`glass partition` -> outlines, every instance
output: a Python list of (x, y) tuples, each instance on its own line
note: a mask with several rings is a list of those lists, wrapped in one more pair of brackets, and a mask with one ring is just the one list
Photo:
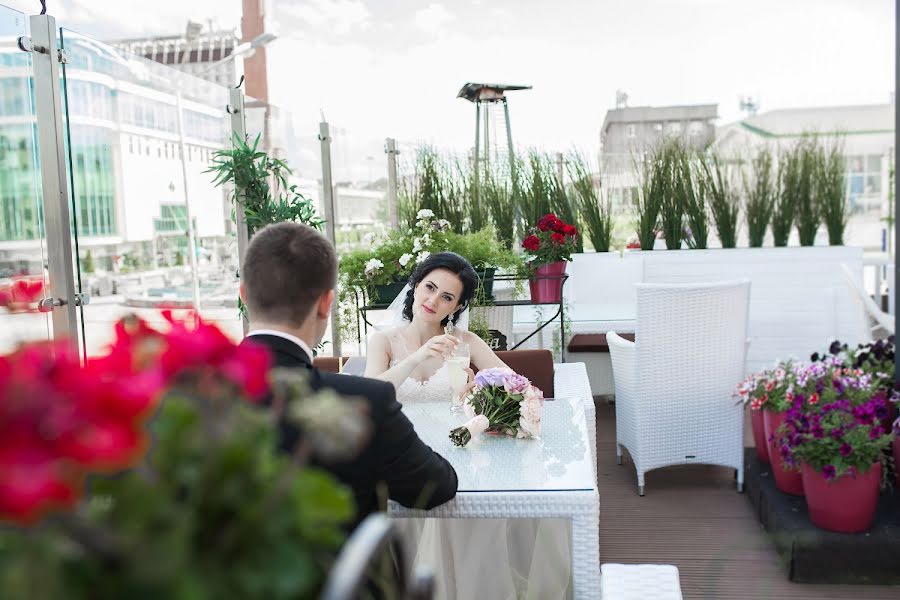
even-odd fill
[(49, 313), (39, 313), (36, 303), (43, 297), (47, 282), (45, 266), (45, 245), (39, 169), (36, 151), (36, 121), (33, 94), (33, 75), (31, 55), (18, 49), (17, 38), (29, 34), (28, 18), (22, 13), (0, 6), (0, 354), (10, 352), (21, 342), (49, 339), (53, 330)]
[(72, 194), (72, 218), (77, 260), (77, 282), (93, 298), (82, 314), (85, 354), (99, 353), (110, 340), (113, 322), (131, 312), (162, 324), (161, 309), (184, 310), (198, 305), (203, 318), (219, 323), (228, 334), (238, 340), (242, 334), (238, 309), (237, 250), (235, 231), (225, 189), (212, 186), (213, 174), (206, 172), (215, 152), (231, 144), (231, 122), (226, 110), (229, 99), (228, 89), (62, 28), (61, 41), (69, 59), (64, 69), (65, 110), (68, 130), (68, 155)]

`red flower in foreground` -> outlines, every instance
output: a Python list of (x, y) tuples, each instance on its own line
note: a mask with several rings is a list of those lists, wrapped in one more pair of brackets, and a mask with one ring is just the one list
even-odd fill
[(562, 233), (567, 236), (573, 236), (573, 237), (577, 235), (577, 229), (574, 225), (566, 224), (562, 226)]
[(565, 242), (565, 237), (563, 234), (559, 233), (553, 233), (551, 236), (552, 241), (557, 244), (564, 244)]
[(106, 355), (91, 359), (82, 367), (78, 354), (64, 344), (30, 344), (7, 356), (0, 356), (0, 519), (29, 525), (49, 510), (73, 505), (80, 495), (84, 478), (92, 473), (114, 471), (130, 467), (142, 457), (147, 446), (146, 419), (153, 412), (163, 392), (177, 380), (197, 381), (200, 393), (212, 390), (229, 399), (241, 392), (253, 400), (266, 393), (269, 356), (262, 347), (234, 345), (218, 328), (197, 318), (190, 324), (171, 320), (171, 332), (161, 333), (135, 318), (121, 320), (115, 327), (115, 340)]
[(536, 235), (530, 235), (524, 239), (522, 245), (526, 250), (533, 251), (537, 251), (540, 245), (540, 241)]

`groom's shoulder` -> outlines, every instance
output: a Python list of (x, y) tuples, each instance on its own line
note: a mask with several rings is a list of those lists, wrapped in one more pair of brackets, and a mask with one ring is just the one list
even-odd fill
[(396, 399), (394, 387), (390, 382), (364, 377), (330, 373), (322, 373), (320, 380), (323, 385), (343, 394), (363, 396), (373, 401), (386, 402)]

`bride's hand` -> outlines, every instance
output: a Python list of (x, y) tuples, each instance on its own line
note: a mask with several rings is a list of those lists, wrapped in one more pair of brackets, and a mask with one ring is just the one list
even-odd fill
[(452, 355), (459, 343), (458, 338), (447, 334), (443, 334), (431, 338), (413, 354), (417, 357), (419, 363), (431, 358), (439, 358), (443, 360)]

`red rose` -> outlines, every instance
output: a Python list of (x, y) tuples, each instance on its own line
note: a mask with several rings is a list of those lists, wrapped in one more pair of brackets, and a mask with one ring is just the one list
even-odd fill
[(539, 219), (538, 224), (538, 228), (542, 231), (556, 231), (558, 226), (559, 220), (554, 214), (550, 213), (543, 216)]
[(538, 250), (540, 245), (540, 240), (534, 235), (530, 235), (524, 239), (522, 245), (525, 249), (533, 252)]
[(576, 236), (577, 232), (577, 228), (574, 226), (569, 224), (565, 224), (567, 225), (564, 225), (562, 233), (565, 235), (570, 236)]
[(561, 244), (560, 245), (565, 243), (565, 237), (563, 234), (559, 233), (553, 233), (551, 237), (552, 241), (557, 244)]

